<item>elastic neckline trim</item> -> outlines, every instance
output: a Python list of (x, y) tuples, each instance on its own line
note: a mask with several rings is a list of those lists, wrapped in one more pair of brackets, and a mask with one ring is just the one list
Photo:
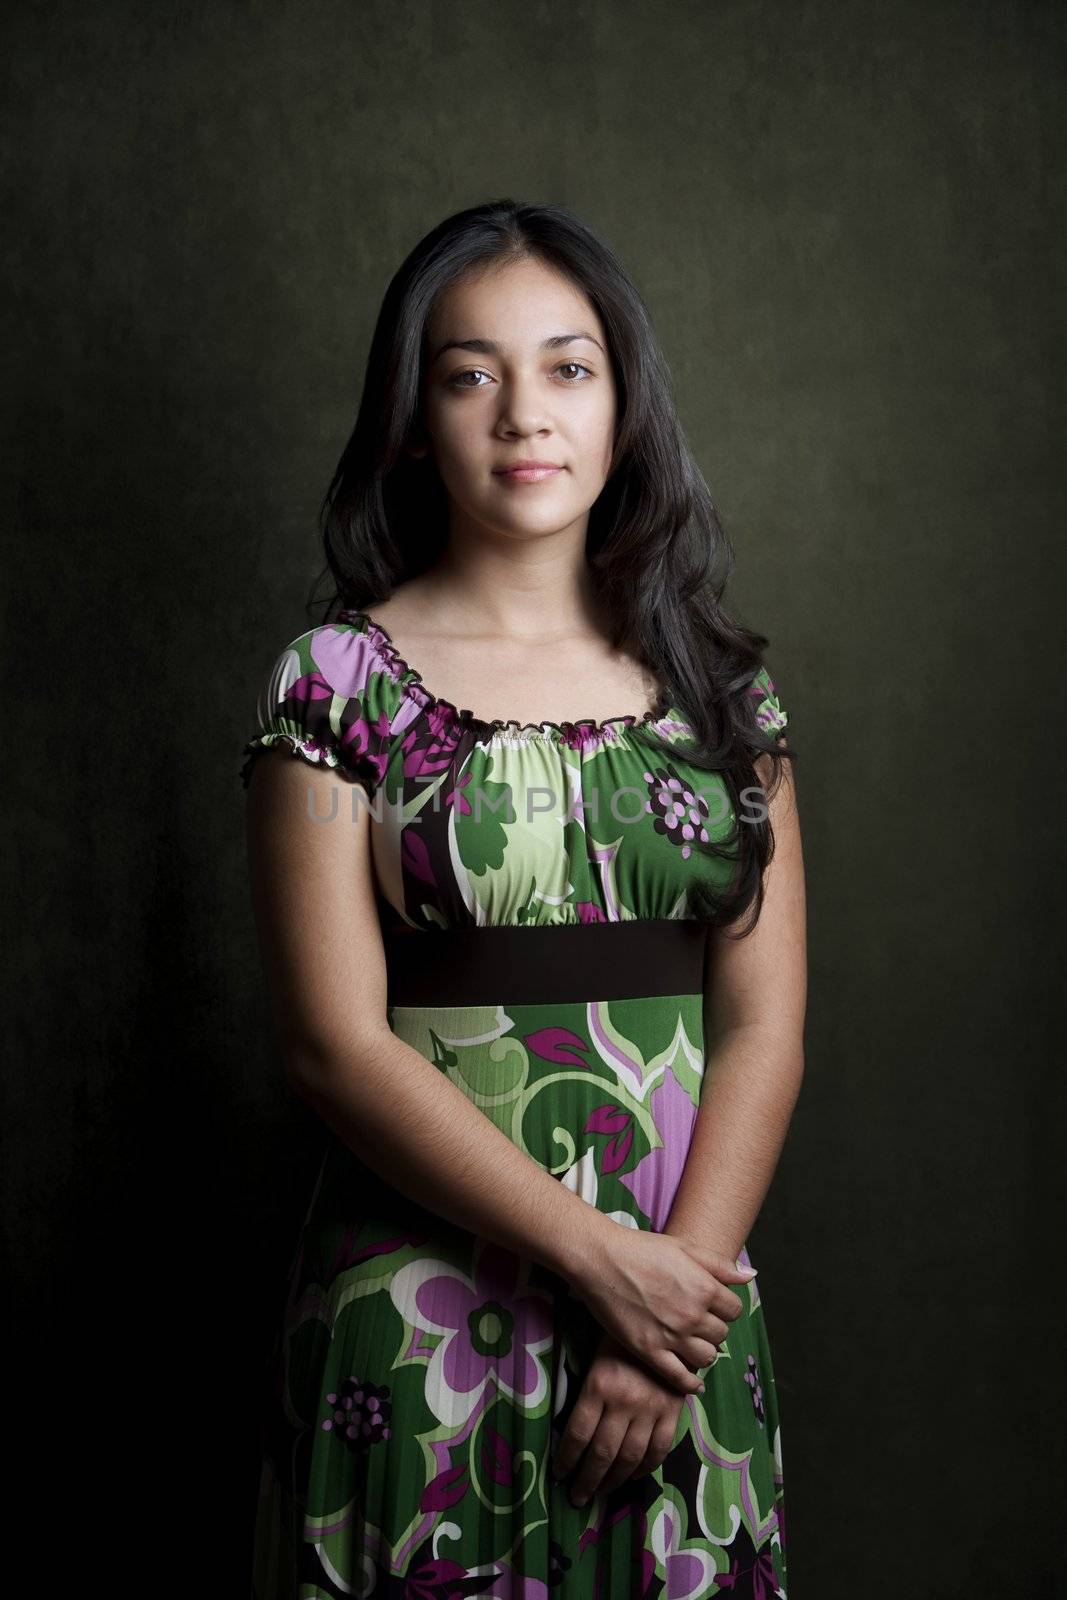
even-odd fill
[(520, 724), (517, 719), (486, 719), (478, 717), (468, 708), (460, 708), (446, 698), (431, 692), (426, 686), (420, 673), (405, 660), (385, 627), (359, 608), (345, 608), (338, 613), (338, 622), (354, 621), (360, 623), (386, 661), (389, 669), (408, 691), (413, 690), (423, 709), (435, 708), (463, 726), (486, 731), (504, 731), (542, 733), (547, 730), (564, 739), (571, 733), (591, 730), (597, 734), (620, 727), (629, 728), (649, 726), (664, 719), (672, 709), (668, 695), (662, 690), (655, 704), (639, 716), (632, 714), (609, 717), (598, 722), (595, 718), (583, 718), (561, 724), (548, 719)]

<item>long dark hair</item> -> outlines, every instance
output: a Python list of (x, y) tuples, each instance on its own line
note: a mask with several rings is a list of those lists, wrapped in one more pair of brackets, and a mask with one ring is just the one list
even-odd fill
[[(618, 397), (613, 459), (605, 486), (589, 513), (586, 554), (596, 590), (614, 624), (613, 648), (625, 645), (654, 673), (694, 731), (693, 741), (673, 742), (646, 730), (667, 756), (722, 774), (737, 819), (729, 838), (694, 847), (737, 864), (727, 890), (695, 883), (689, 903), (692, 914), (740, 937), (754, 926), (763, 903), (763, 872), (773, 853), (775, 838), (764, 804), (753, 804), (752, 790), (762, 788), (764, 803), (778, 790), (784, 761), (796, 753), (757, 726), (752, 688), (768, 639), (733, 622), (719, 603), (734, 566), (733, 550), (676, 417), (670, 374), (642, 297), (615, 254), (584, 222), (561, 206), (519, 203), (504, 198), (448, 216), (413, 248), (387, 287), (371, 344), (358, 416), (319, 512), (327, 565), (336, 587), (325, 608), (359, 609), (390, 596), (395, 587), (435, 565), (448, 537), (448, 499), (430, 455), (412, 458), (403, 447), (422, 430), (421, 398), (428, 318), (440, 292), (466, 272), (503, 259), (537, 258), (567, 275), (595, 307), (606, 332)], [(768, 779), (761, 787), (754, 763), (763, 754), (769, 760)], [(748, 926), (736, 931), (750, 909)]]

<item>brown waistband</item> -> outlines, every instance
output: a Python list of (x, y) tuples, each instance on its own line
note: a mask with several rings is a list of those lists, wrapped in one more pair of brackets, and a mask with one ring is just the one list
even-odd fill
[(383, 932), (390, 1006), (450, 1006), (567, 1003), (667, 995), (691, 995), (703, 992), (707, 925), (700, 920), (667, 918), (539, 926), (476, 926), (447, 930), (409, 929)]

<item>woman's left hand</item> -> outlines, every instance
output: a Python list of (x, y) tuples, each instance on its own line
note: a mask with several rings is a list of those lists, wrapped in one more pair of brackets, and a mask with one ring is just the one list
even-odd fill
[(562, 1478), (580, 1462), (571, 1491), (572, 1503), (583, 1504), (593, 1493), (610, 1491), (629, 1478), (654, 1470), (663, 1460), (673, 1445), (679, 1413), (686, 1396), (661, 1380), (605, 1331), (602, 1335), (552, 1463), (556, 1478)]

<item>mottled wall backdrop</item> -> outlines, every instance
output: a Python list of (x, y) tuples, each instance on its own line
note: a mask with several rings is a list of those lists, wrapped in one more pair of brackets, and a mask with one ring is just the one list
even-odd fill
[(811, 972), (807, 1079), (783, 1160), (752, 1242), (777, 1360), (795, 1599), (1044, 1595), (1066, 1580), (1054, 1528), (1062, 1478), (1058, 1332), (1050, 1302), (1060, 1251), (1040, 1235), (1062, 1167), (1059, 1086), (1061, 795), (1048, 793), (1063, 700), (1061, 496), (1064, 8), (1039, 0), (966, 3), (422, 0), (319, 4), (98, 4), (25, 4), (8, 10), (4, 349), (13, 368), (5, 561), (8, 926), (3, 1198), (9, 1269), (26, 1341), (7, 1378), (24, 1429), (7, 1453), (20, 1501), (6, 1540), (30, 1557), (40, 1594), (74, 1594), (97, 1572), (121, 1595), (242, 1594), (255, 1483), (254, 1393), (322, 1134), (282, 1082), (262, 988), (245, 876), (240, 753), (275, 642), (312, 624), (304, 605), (319, 566), (315, 513), (353, 419), (371, 327), (388, 277), (414, 241), (446, 213), (496, 195), (559, 201), (582, 213), (623, 254), (647, 298), (673, 365), (681, 416), (738, 551), (733, 607), (771, 638), (767, 657), (792, 721), (809, 873)]

